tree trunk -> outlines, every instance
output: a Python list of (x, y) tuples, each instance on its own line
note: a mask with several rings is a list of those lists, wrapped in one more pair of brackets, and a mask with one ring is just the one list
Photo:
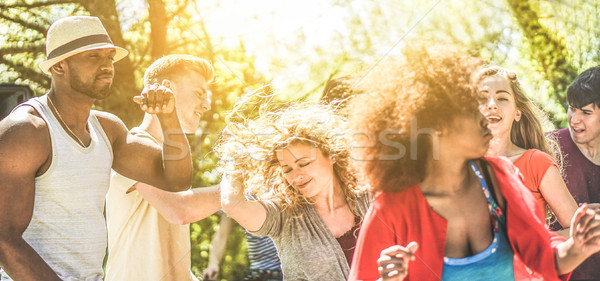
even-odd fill
[(152, 45), (151, 52), (152, 61), (153, 61), (165, 55), (166, 46), (167, 38), (167, 31), (168, 21), (166, 13), (166, 9), (165, 5), (162, 0), (148, 0), (149, 8), (149, 19), (151, 26), (151, 30), (150, 41)]
[[(141, 120), (143, 115), (136, 104), (132, 102), (132, 97), (138, 94), (140, 90), (136, 85), (133, 66), (130, 58), (131, 54), (115, 64), (115, 73), (112, 88), (111, 96), (104, 100), (97, 101), (96, 105), (98, 109), (116, 113), (118, 111), (119, 115), (128, 126), (137, 125)], [(127, 45), (121, 30), (119, 18), (117, 13), (115, 1), (95, 0), (82, 0), (80, 4), (94, 16), (99, 17), (115, 45), (126, 49)]]
[(568, 107), (566, 99), (566, 91), (568, 87), (577, 75), (577, 69), (567, 61), (568, 52), (564, 40), (559, 39), (540, 23), (538, 12), (533, 9), (532, 4), (530, 0), (507, 0), (519, 25), (522, 29), (524, 35), (531, 47), (531, 58), (539, 64), (546, 80), (550, 82), (555, 97), (564, 109), (566, 111)]

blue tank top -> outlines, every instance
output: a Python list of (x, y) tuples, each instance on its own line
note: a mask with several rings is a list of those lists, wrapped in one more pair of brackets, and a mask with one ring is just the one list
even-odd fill
[(474, 280), (499, 281), (514, 280), (513, 251), (507, 237), (505, 230), (505, 217), (502, 211), (491, 195), (488, 187), (481, 173), (474, 163), (470, 162), (471, 167), (480, 180), (483, 191), (488, 201), (489, 210), (494, 232), (494, 237), (492, 243), (483, 251), (475, 255), (463, 258), (452, 258), (444, 257), (444, 265), (442, 275), (442, 281), (453, 280)]

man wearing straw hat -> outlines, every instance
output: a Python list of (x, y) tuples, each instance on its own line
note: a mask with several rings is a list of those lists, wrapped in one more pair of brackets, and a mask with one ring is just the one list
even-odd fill
[(109, 184), (111, 168), (125, 176), (170, 191), (188, 190), (191, 182), (191, 161), (189, 147), (178, 120), (173, 95), (166, 80), (161, 84), (147, 85), (139, 96), (133, 98), (146, 113), (157, 114), (165, 140), (162, 147), (147, 139), (131, 135), (121, 120), (112, 114), (91, 110), (94, 101), (108, 97), (113, 76), (113, 63), (125, 57), (129, 53), (124, 49), (114, 46), (100, 20), (96, 17), (74, 16), (58, 20), (48, 30), (46, 49), (47, 59), (39, 65), (42, 71), (52, 76), (51, 89), (47, 94), (29, 101), (16, 109), (0, 123), (0, 255), (0, 267), (15, 280), (103, 280), (102, 266), (107, 246), (107, 233), (103, 213), (105, 197)]

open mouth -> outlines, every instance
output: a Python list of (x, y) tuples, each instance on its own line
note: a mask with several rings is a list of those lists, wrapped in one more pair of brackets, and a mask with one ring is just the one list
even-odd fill
[(496, 115), (490, 115), (485, 117), (488, 119), (490, 125), (491, 124), (496, 124), (500, 122), (501, 122), (502, 118)]
[(580, 134), (578, 133), (582, 133), (586, 130), (578, 128), (573, 128), (572, 126), (571, 130), (575, 133)]

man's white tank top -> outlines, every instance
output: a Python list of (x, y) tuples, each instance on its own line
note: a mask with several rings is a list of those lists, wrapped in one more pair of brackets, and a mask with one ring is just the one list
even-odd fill
[(25, 103), (34, 107), (48, 125), (52, 146), (52, 161), (47, 171), (35, 179), (35, 197), (33, 214), (30, 224), (22, 236), (58, 275), (63, 280), (103, 280), (103, 262), (107, 247), (107, 232), (105, 219), (103, 214), (106, 194), (109, 186), (111, 169), (113, 157), (111, 144), (92, 110), (87, 123), (92, 141), (88, 147), (83, 147), (67, 134), (47, 105), (45, 98), (35, 98)]

